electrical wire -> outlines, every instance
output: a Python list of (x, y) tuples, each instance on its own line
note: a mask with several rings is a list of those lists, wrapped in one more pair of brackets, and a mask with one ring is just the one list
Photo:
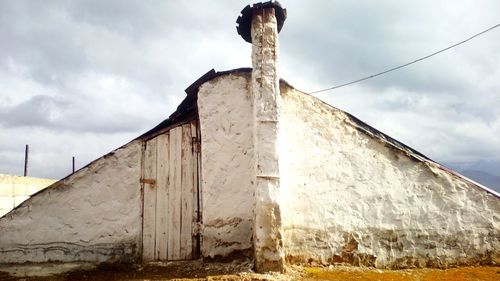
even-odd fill
[(349, 82), (342, 84), (319, 90), (313, 92), (309, 92), (309, 94), (316, 94), (318, 93), (336, 89), (357, 83), (379, 76), (388, 73), (402, 68), (421, 61), (429, 58), (443, 52), (458, 46), (471, 40), (475, 38), (496, 28), (500, 27), (500, 23), (493, 26), (474, 35), (468, 38), (450, 46), (430, 54), (412, 61), (395, 67), (389, 69), (375, 74), (368, 76)]

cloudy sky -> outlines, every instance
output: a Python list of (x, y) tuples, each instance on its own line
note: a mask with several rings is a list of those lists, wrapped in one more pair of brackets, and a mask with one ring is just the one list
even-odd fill
[[(235, 19), (248, 1), (125, 1), (121, 0), (51, 1), (0, 1), (0, 172), (22, 175), (25, 143), (30, 145), (30, 176), (60, 178), (71, 172), (71, 157), (76, 156), (77, 168), (129, 141), (168, 117), (185, 95), (184, 89), (211, 68), (222, 70), (250, 66), (250, 46), (236, 34)], [(500, 177), (500, 146), (500, 27), (459, 47), (404, 69), (368, 81), (316, 95), (321, 99), (354, 115), (380, 130), (418, 150), (436, 161), (461, 165), (479, 163)], [(451, 45), (500, 22), (500, 1), (420, 1), (303, 1), (283, 0), (282, 4), (288, 9), (288, 18), (280, 35), (280, 71), (283, 78), (299, 89), (308, 92), (351, 81), (410, 61)]]

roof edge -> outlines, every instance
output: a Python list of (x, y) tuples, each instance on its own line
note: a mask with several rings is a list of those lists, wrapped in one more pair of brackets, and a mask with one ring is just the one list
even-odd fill
[[(297, 90), (298, 91), (303, 94), (311, 97), (330, 107), (343, 113), (348, 117), (351, 124), (357, 129), (368, 136), (373, 137), (394, 148), (423, 163), (430, 163), (434, 165), (439, 169), (449, 173), (497, 197), (500, 198), (500, 193), (473, 180), (459, 173), (458, 172), (439, 163), (413, 148), (395, 139), (371, 126), (349, 113), (333, 106), (319, 98), (307, 93)], [(288, 84), (291, 88), (295, 89), (294, 87)]]
[(200, 86), (209, 81), (224, 75), (242, 72), (248, 73), (252, 71), (252, 68), (244, 67), (223, 71), (217, 71), (213, 69), (210, 70), (201, 76), (185, 89), (186, 96), (173, 113), (166, 119), (161, 122), (156, 126), (136, 138), (137, 139), (148, 139), (157, 135), (172, 127), (194, 119), (198, 117), (197, 102), (197, 96)]

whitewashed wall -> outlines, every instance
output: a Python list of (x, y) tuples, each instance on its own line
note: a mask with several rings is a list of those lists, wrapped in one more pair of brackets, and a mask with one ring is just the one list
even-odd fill
[(252, 236), (254, 193), (254, 184), (252, 180), (254, 172), (253, 131), (252, 103), (249, 90), (250, 82), (250, 73), (233, 73), (216, 78), (203, 84), (200, 88), (198, 95), (198, 105), (201, 133), (202, 183), (201, 187), (203, 231), (202, 236), (202, 256), (213, 258), (222, 257), (232, 254), (252, 255)]
[(141, 226), (141, 193), (139, 181), (140, 176), (141, 148), (140, 141), (134, 141), (99, 159), (65, 179), (54, 184), (27, 200), (10, 213), (0, 219), (0, 263), (13, 263), (59, 261), (63, 262), (80, 261), (98, 262), (133, 261), (139, 257)]
[(353, 264), (373, 265), (378, 267), (447, 266), (455, 265), (500, 262), (500, 202), (499, 198), (479, 187), (442, 169), (435, 163), (416, 160), (400, 150), (392, 148), (380, 139), (361, 132), (345, 113), (314, 98), (282, 85), (282, 97), (280, 113), (280, 164), (282, 195), (282, 214), (286, 255), (289, 262), (307, 262), (314, 261), (326, 263), (345, 262)]
[(27, 177), (3, 174), (0, 174), (0, 217), (4, 215), (20, 204), (27, 199), (33, 194), (55, 182), (57, 180), (50, 179)]

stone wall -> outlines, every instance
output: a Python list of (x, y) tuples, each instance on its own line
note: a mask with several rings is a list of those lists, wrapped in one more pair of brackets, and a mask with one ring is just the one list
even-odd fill
[(201, 134), (201, 188), (203, 229), (202, 234), (202, 256), (210, 258), (218, 258), (230, 255), (252, 255), (253, 212), (254, 204), (254, 183), (252, 179), (254, 172), (253, 116), (252, 101), (249, 90), (250, 84), (250, 73), (234, 73), (227, 75), (221, 76), (205, 83), (200, 88), (198, 94), (198, 106)]
[(142, 220), (140, 174), (141, 152), (141, 141), (134, 141), (100, 158), (66, 178), (55, 183), (24, 202), (5, 216), (0, 219), (0, 263), (47, 262), (70, 262), (79, 261), (96, 262), (137, 261), (139, 257)]
[(27, 199), (33, 194), (48, 186), (56, 181), (56, 180), (40, 178), (18, 176), (12, 175), (0, 174), (0, 217), (4, 215), (20, 204)]
[(280, 115), (280, 163), (282, 198), (282, 212), (286, 257), (289, 262), (346, 263), (391, 268), (421, 266), (445, 267), (456, 265), (492, 264), (500, 262), (500, 200), (496, 195), (449, 171), (437, 164), (408, 150), (398, 148), (382, 137), (370, 133), (363, 128), (349, 115), (318, 100), (283, 85)]

